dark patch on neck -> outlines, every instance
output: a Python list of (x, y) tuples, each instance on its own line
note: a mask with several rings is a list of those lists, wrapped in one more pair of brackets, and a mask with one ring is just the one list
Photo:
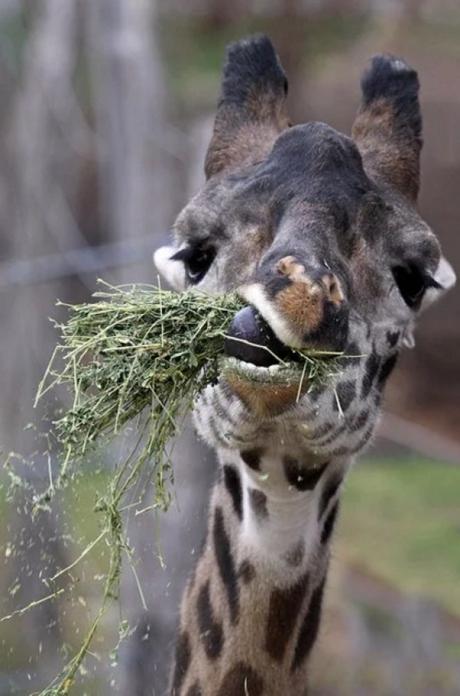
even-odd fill
[(287, 564), (293, 567), (298, 567), (301, 565), (305, 555), (305, 544), (303, 540), (301, 540), (293, 546), (286, 554), (285, 557)]
[(361, 397), (366, 398), (369, 394), (374, 382), (379, 367), (380, 361), (379, 356), (373, 351), (368, 357), (365, 364), (365, 373), (362, 384)]
[(186, 696), (203, 696), (203, 693), (199, 682), (195, 682), (188, 690), (186, 694)]
[(349, 380), (339, 383), (336, 389), (336, 393), (333, 398), (333, 407), (334, 411), (338, 412), (340, 407), (341, 411), (345, 413), (348, 409), (356, 395), (356, 387), (355, 382), (351, 380)]
[(396, 345), (398, 341), (400, 336), (400, 332), (398, 331), (388, 331), (386, 335), (386, 337), (387, 343), (390, 348), (392, 348)]
[(366, 408), (360, 412), (354, 420), (352, 426), (352, 431), (356, 432), (362, 429), (367, 422), (369, 417), (369, 410)]
[(253, 511), (257, 518), (260, 520), (266, 519), (268, 516), (267, 503), (267, 496), (261, 491), (257, 489), (251, 488), (248, 491), (250, 504)]
[(250, 665), (240, 661), (235, 664), (224, 676), (216, 695), (217, 696), (246, 696), (246, 694), (250, 696), (262, 696), (264, 687), (264, 680)]
[(380, 370), (378, 377), (378, 384), (383, 387), (396, 365), (398, 359), (398, 355), (399, 354), (395, 353), (386, 360), (383, 364)]
[(239, 612), (239, 592), (234, 560), (231, 549), (229, 537), (226, 531), (224, 521), (223, 512), (220, 507), (216, 507), (214, 514), (213, 537), (214, 547), (218, 566), (220, 574), (228, 600), (231, 623), (234, 624), (237, 620)]
[(248, 559), (244, 559), (241, 563), (238, 570), (238, 577), (242, 579), (243, 583), (247, 585), (255, 578), (256, 572), (254, 566)]
[(210, 429), (215, 440), (220, 446), (224, 448), (228, 448), (228, 443), (222, 436), (219, 430), (213, 417), (209, 416), (208, 422)]
[(315, 440), (322, 438), (328, 434), (336, 427), (336, 423), (327, 422), (321, 425), (311, 432), (310, 437)]
[(294, 656), (291, 667), (291, 671), (294, 671), (300, 667), (310, 653), (318, 634), (324, 590), (326, 578), (324, 578), (319, 586), (313, 592), (307, 611), (302, 623), (297, 643), (295, 649)]
[(327, 445), (331, 444), (336, 441), (339, 436), (347, 429), (347, 424), (345, 420), (339, 427), (335, 428), (333, 432), (326, 438), (321, 440), (319, 444), (323, 447)]
[(338, 499), (329, 512), (324, 523), (323, 529), (321, 535), (321, 544), (325, 545), (329, 542), (335, 523), (339, 507), (339, 502)]
[(372, 423), (365, 432), (364, 436), (361, 439), (353, 448), (347, 447), (341, 447), (336, 449), (332, 451), (331, 455), (335, 457), (344, 456), (346, 455), (349, 456), (358, 452), (367, 444), (371, 437), (374, 431), (374, 423)]
[(365, 432), (364, 436), (361, 439), (357, 446), (352, 450), (352, 454), (359, 451), (367, 444), (371, 437), (374, 431), (374, 423), (372, 423)]
[(222, 650), (224, 640), (223, 631), (221, 623), (215, 620), (213, 609), (211, 603), (209, 581), (200, 589), (197, 602), (197, 616), (200, 635), (206, 654), (210, 660), (214, 660), (218, 658)]
[(308, 587), (308, 580), (309, 578), (308, 573), (302, 576), (296, 584), (286, 589), (277, 589), (273, 590), (270, 597), (269, 608), (266, 630), (265, 648), (268, 653), (275, 661), (280, 663), (283, 659), (287, 646), (289, 640), (291, 636)]
[[(234, 418), (230, 415), (228, 406), (227, 404), (223, 404), (221, 399), (223, 398), (219, 390), (214, 391), (213, 406), (218, 416), (224, 420), (228, 421), (234, 428), (237, 424)], [(204, 399), (203, 398), (200, 394), (200, 399)]]
[(337, 472), (328, 479), (324, 485), (324, 488), (321, 495), (318, 512), (318, 520), (320, 520), (324, 513), (327, 507), (330, 500), (337, 492), (342, 482), (343, 478), (343, 474)]
[(189, 636), (187, 632), (182, 632), (179, 637), (176, 646), (175, 661), (172, 694), (178, 695), (187, 673), (189, 667), (191, 656)]
[(225, 486), (232, 500), (234, 510), (239, 519), (242, 520), (243, 515), (242, 502), (242, 489), (240, 476), (236, 468), (230, 465), (224, 465), (223, 470)]
[(309, 399), (314, 403), (317, 401), (323, 392), (325, 387), (321, 386), (311, 389), (312, 390), (308, 392)]
[(317, 468), (305, 467), (296, 459), (289, 457), (283, 457), (283, 464), (285, 475), (289, 484), (301, 491), (313, 490), (317, 484), (328, 464), (327, 462)]
[(263, 452), (259, 447), (254, 449), (241, 451), (241, 457), (244, 463), (252, 469), (256, 471), (260, 471), (260, 463)]
[(358, 343), (354, 341), (352, 341), (347, 345), (346, 350), (346, 356), (357, 358), (357, 357), (361, 356), (361, 351), (360, 347)]

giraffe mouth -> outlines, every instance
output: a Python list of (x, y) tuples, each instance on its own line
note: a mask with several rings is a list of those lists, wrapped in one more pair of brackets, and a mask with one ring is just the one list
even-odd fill
[[(308, 353), (304, 353), (285, 344), (277, 337), (269, 325), (257, 310), (250, 305), (237, 312), (226, 334), (224, 345), (224, 356), (221, 360), (221, 366), (224, 373), (228, 375), (253, 384), (265, 385), (274, 384), (279, 388), (283, 386), (289, 389), (296, 385), (302, 385), (303, 392), (308, 386), (312, 373), (311, 369), (307, 369)], [(328, 358), (338, 353), (316, 350), (316, 355), (321, 354), (321, 360), (322, 364), (320, 381), (331, 375)]]
[(224, 353), (229, 357), (251, 366), (251, 369), (264, 368), (268, 369), (275, 368), (288, 364), (301, 362), (301, 355), (279, 340), (269, 325), (257, 310), (251, 304), (239, 311), (234, 318), (227, 332), (224, 344)]
[(263, 384), (279, 384), (289, 385), (296, 384), (300, 381), (302, 373), (302, 358), (301, 354), (293, 350), (279, 340), (268, 324), (254, 307), (248, 306), (238, 312), (230, 326), (225, 339), (224, 348), (225, 356), (222, 360), (222, 370), (248, 382)]

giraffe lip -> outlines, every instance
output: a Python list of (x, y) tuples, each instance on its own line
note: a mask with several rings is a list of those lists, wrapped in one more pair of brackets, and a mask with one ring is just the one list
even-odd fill
[(300, 364), (291, 362), (287, 363), (279, 363), (268, 366), (259, 366), (247, 361), (241, 360), (232, 356), (226, 356), (221, 359), (221, 366), (223, 373), (231, 374), (252, 383), (289, 385), (296, 384), (302, 379), (302, 369)]
[(301, 361), (301, 356), (279, 340), (269, 325), (252, 305), (248, 305), (236, 314), (227, 332), (224, 344), (224, 352), (228, 357), (232, 357), (256, 367), (267, 368), (281, 364)]

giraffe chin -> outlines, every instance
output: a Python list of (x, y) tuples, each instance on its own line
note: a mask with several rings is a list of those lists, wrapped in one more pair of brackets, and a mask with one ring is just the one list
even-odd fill
[(268, 367), (261, 367), (233, 358), (226, 358), (222, 364), (222, 376), (232, 390), (252, 413), (262, 419), (273, 417), (278, 415), (295, 405), (301, 396), (307, 392), (310, 386), (308, 379), (302, 378), (302, 369), (292, 363), (275, 365)]

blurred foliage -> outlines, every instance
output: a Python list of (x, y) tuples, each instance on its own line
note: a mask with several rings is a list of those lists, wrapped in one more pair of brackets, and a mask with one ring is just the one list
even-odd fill
[(387, 459), (359, 463), (348, 480), (345, 491), (337, 541), (340, 557), (354, 562), (378, 575), (403, 591), (422, 595), (438, 601), (449, 611), (460, 613), (460, 502), (458, 493), (460, 489), (460, 468), (417, 459), (385, 460)]
[[(32, 686), (38, 686), (34, 681), (34, 674), (39, 664), (42, 646), (34, 644), (29, 625), (32, 609), (23, 616), (17, 617), (2, 623), (1, 618), (7, 614), (15, 597), (15, 588), (27, 580), (25, 574), (11, 585), (14, 555), (24, 553), (20, 532), (4, 524), (9, 508), (5, 487), (0, 491), (0, 675), (11, 675), (14, 681), (15, 670), (22, 675), (29, 673)], [(59, 603), (60, 630), (62, 637), (59, 659), (63, 665), (76, 653), (100, 604), (105, 575), (108, 571), (110, 552), (105, 539), (89, 552), (81, 562), (70, 572), (71, 582), (67, 585), (65, 597), (52, 601)], [(61, 538), (72, 560), (78, 557), (82, 550), (96, 538), (101, 531), (104, 517), (95, 510), (97, 501), (102, 497), (107, 489), (109, 474), (106, 470), (102, 473), (83, 469), (75, 485), (57, 493), (56, 502), (60, 510)], [(105, 620), (103, 629), (96, 635), (90, 656), (81, 671), (82, 685), (77, 684), (72, 691), (76, 696), (99, 693), (98, 683), (102, 693), (108, 679), (99, 670), (101, 663), (107, 660), (107, 655), (116, 643), (117, 616), (113, 615)], [(21, 688), (22, 679), (16, 683), (13, 693), (21, 696), (30, 693), (30, 689)], [(43, 625), (43, 642), (47, 640), (48, 626)], [(53, 587), (43, 583), (43, 596)], [(7, 693), (0, 683), (0, 693)]]
[(274, 38), (284, 29), (287, 33), (293, 24), (297, 24), (296, 41), (302, 43), (302, 56), (299, 71), (306, 68), (310, 69), (326, 55), (343, 51), (361, 36), (369, 28), (371, 20), (366, 13), (353, 14), (339, 16), (325, 15), (292, 18), (274, 17), (249, 17), (244, 21), (211, 29), (208, 24), (200, 18), (164, 16), (161, 21), (160, 39), (165, 60), (165, 66), (173, 94), (188, 110), (197, 111), (214, 108), (226, 46), (230, 42), (253, 33), (265, 33)]
[(27, 14), (23, 8), (19, 12), (8, 14), (0, 18), (0, 64), (3, 70), (8, 72), (13, 78), (17, 78), (21, 71), (24, 52), (29, 34), (27, 18)]

